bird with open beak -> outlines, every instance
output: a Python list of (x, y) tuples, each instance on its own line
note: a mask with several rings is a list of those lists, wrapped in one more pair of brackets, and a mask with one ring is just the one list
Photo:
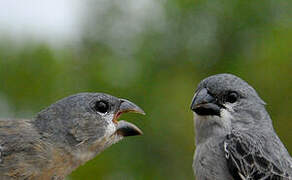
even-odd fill
[(118, 121), (121, 114), (131, 112), (145, 114), (143, 110), (133, 103), (127, 100), (118, 98), (104, 93), (80, 93), (60, 100), (37, 114), (35, 118), (29, 120), (23, 119), (0, 119), (0, 180), (21, 179), (25, 179), (29, 180), (40, 179), (48, 180), (63, 179), (74, 170), (94, 157), (109, 146), (128, 136), (142, 135), (142, 131), (133, 124), (125, 121)]

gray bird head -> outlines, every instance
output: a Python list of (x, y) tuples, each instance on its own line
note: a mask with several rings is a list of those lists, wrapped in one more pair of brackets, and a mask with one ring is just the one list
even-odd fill
[(197, 141), (215, 135), (225, 134), (229, 132), (231, 128), (247, 128), (255, 126), (271, 126), (271, 121), (265, 109), (265, 102), (259, 97), (257, 93), (250, 85), (240, 78), (230, 74), (217, 74), (209, 77), (201, 81), (199, 84), (192, 101), (191, 108), (194, 113), (197, 135)]
[(124, 137), (129, 136), (141, 135), (142, 131), (134, 125), (125, 121), (117, 121), (121, 114), (129, 112), (144, 114), (143, 110), (133, 103), (127, 100), (118, 98), (107, 94), (99, 93), (81, 93), (59, 100), (59, 101), (40, 112), (33, 122), (42, 136), (58, 147), (65, 149), (84, 162), (90, 159), (110, 145), (119, 141)]

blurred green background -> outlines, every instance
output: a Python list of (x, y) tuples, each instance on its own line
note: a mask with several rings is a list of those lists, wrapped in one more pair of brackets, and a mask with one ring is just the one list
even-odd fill
[(45, 40), (38, 40), (21, 34), (22, 42), (18, 41), (4, 31), (4, 25), (0, 25), (0, 117), (10, 117), (29, 118), (39, 111), (60, 98), (79, 92), (104, 92), (131, 100), (143, 108), (148, 116), (131, 114), (121, 117), (137, 124), (144, 132), (144, 136), (128, 138), (111, 147), (70, 175), (71, 180), (97, 179), (106, 180), (142, 180), (157, 179), (161, 180), (194, 179), (191, 166), (194, 148), (194, 138), (192, 114), (189, 107), (196, 85), (204, 78), (215, 73), (234, 73), (250, 83), (267, 103), (267, 108), (274, 122), (274, 126), (281, 139), (292, 154), (292, 109), (292, 1), (282, 0), (241, 1), (187, 0), (112, 0), (100, 0), (96, 1), (83, 1), (81, 17), (79, 23), (80, 31), (77, 40), (52, 45)]

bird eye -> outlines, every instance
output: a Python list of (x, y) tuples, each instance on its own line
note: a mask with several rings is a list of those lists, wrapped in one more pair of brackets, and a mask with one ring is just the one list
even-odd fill
[(96, 102), (96, 103), (94, 107), (95, 110), (101, 113), (106, 113), (108, 111), (109, 107), (108, 103), (104, 101), (100, 101)]
[(228, 94), (226, 98), (226, 102), (233, 103), (235, 103), (236, 102), (238, 98), (238, 94), (236, 92), (232, 92)]

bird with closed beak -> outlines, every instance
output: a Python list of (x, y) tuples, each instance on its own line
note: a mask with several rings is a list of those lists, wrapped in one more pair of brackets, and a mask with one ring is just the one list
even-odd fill
[(271, 118), (265, 108), (265, 102), (260, 98), (255, 90), (246, 82), (235, 75), (227, 74), (219, 74), (208, 77), (200, 82), (196, 91), (191, 105), (191, 109), (194, 113), (196, 141), (196, 147), (193, 164), (194, 172), (197, 180), (281, 180), (292, 179), (292, 159), (287, 150), (275, 132), (273, 127)]
[(74, 170), (94, 157), (109, 146), (128, 136), (142, 135), (142, 131), (134, 125), (125, 121), (118, 121), (120, 115), (127, 112), (131, 112), (145, 114), (143, 110), (133, 103), (127, 100), (118, 98), (104, 93), (79, 93), (60, 100), (38, 113), (36, 117), (32, 119), (0, 119), (0, 180), (20, 179), (31, 180), (59, 180), (63, 179)]

